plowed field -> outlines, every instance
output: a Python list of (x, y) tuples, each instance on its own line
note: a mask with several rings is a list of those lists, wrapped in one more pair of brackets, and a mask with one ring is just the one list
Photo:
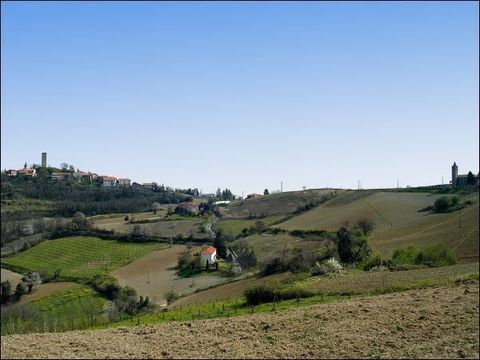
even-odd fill
[(479, 358), (478, 282), (471, 284), (411, 291), (319, 305), (276, 313), (250, 315), (239, 317), (110, 329), (103, 330), (5, 336), (2, 337), (2, 358), (258, 358)]

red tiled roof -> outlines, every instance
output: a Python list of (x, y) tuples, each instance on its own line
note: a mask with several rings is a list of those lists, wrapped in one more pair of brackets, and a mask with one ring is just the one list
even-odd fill
[(101, 177), (103, 181), (107, 180), (108, 181), (117, 180), (117, 178), (116, 177), (108, 176), (103, 176)]
[(201, 254), (204, 255), (209, 255), (213, 254), (216, 250), (216, 248), (212, 246), (208, 246), (208, 247), (202, 249)]

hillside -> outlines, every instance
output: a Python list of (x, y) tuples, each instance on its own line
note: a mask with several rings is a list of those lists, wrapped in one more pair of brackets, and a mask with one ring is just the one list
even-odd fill
[(460, 200), (471, 199), (474, 203), (461, 211), (461, 224), (459, 228), (459, 216), (458, 212), (443, 214), (433, 214), (429, 212), (419, 212), (419, 210), (431, 205), (442, 195), (438, 194), (424, 193), (390, 192), (369, 190), (365, 191), (344, 191), (336, 197), (313, 209), (275, 226), (287, 230), (325, 230), (336, 231), (347, 222), (353, 223), (362, 218), (371, 219), (375, 224), (375, 230), (370, 239), (370, 244), (384, 254), (391, 254), (395, 248), (411, 245), (420, 246), (429, 246), (439, 244), (443, 244), (456, 251), (461, 259), (467, 260), (477, 258), (479, 253), (478, 241), (479, 231), (479, 204), (475, 194), (468, 196), (460, 196)]
[(345, 357), (370, 358), (479, 358), (478, 339), (478, 282), (473, 284), (417, 290), (319, 305), (276, 313), (246, 315), (242, 317), (167, 323), (155, 325), (116, 328), (96, 331), (76, 331), (72, 332), (1, 336), (2, 357), (7, 358), (155, 358), (314, 358), (341, 358)]
[(276, 193), (264, 196), (234, 202), (225, 207), (221, 207), (220, 210), (224, 219), (236, 219), (259, 218), (276, 215), (281, 215), (286, 216), (292, 214), (300, 208), (309, 203), (320, 203), (324, 201), (335, 194), (336, 190), (332, 189), (311, 189), (311, 190)]

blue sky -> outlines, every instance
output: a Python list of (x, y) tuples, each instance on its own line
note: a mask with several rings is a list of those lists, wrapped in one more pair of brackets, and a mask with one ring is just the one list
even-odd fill
[(478, 172), (479, 128), (479, 31), (477, 2), (390, 2), (318, 2), (242, 3), (148, 2), (36, 3), (2, 2), (2, 74), (1, 153), (2, 168), (20, 168), (24, 162), (39, 163), (42, 150), (47, 152), (50, 166), (68, 162), (83, 170), (132, 179), (138, 182), (154, 181), (175, 187), (197, 187), (208, 193), (225, 186), (237, 194), (278, 189), (282, 180), (285, 190), (328, 187), (356, 188), (359, 179), (363, 188), (389, 187), (421, 185), (448, 182), (453, 161), (459, 165), (459, 173)]

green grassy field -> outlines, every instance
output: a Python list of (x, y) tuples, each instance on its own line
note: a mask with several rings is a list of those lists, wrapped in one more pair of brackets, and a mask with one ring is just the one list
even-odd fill
[(222, 229), (225, 234), (229, 234), (235, 236), (239, 235), (243, 230), (254, 226), (257, 221), (262, 221), (266, 226), (270, 226), (271, 224), (276, 223), (282, 220), (285, 216), (279, 215), (275, 216), (272, 216), (260, 219), (255, 219), (233, 220), (222, 220), (215, 224), (215, 228)]
[(105, 240), (89, 237), (72, 237), (45, 241), (38, 245), (14, 256), (2, 259), (2, 263), (6, 267), (20, 272), (27, 271), (44, 271), (51, 275), (60, 268), (62, 278), (79, 279), (89, 277), (93, 275), (107, 273), (130, 262), (135, 259), (142, 256), (151, 251), (165, 247), (165, 244), (151, 243), (127, 243), (109, 240)]
[(333, 275), (329, 277), (322, 276), (312, 277), (306, 279), (298, 282), (293, 285), (295, 287), (308, 289), (317, 292), (335, 294), (373, 294), (385, 292), (392, 292), (396, 290), (405, 290), (420, 287), (424, 287), (444, 285), (450, 283), (460, 276), (466, 276), (474, 274), (478, 274), (478, 263), (468, 263), (436, 268), (428, 268), (404, 271), (388, 271), (366, 272), (357, 270), (351, 271), (346, 274)]
[(26, 305), (16, 305), (2, 310), (2, 324), (1, 331), (2, 335), (9, 334), (31, 332), (60, 331), (85, 328), (108, 322), (103, 314), (103, 310), (106, 300), (97, 294), (91, 289), (82, 285), (75, 285), (74, 287), (40, 298)]

